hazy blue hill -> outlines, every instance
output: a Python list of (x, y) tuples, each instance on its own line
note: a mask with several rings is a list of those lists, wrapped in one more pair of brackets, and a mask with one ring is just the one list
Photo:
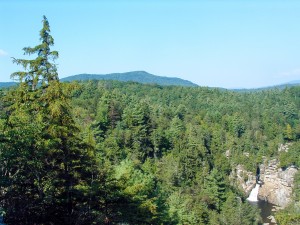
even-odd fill
[(239, 92), (250, 92), (261, 91), (273, 89), (282, 89), (291, 87), (296, 86), (300, 86), (300, 80), (294, 80), (296, 81), (291, 81), (287, 83), (271, 86), (263, 87), (259, 88), (247, 89), (240, 88), (232, 89), (231, 90)]
[(140, 83), (153, 83), (161, 85), (166, 85), (187, 86), (199, 86), (189, 81), (178, 78), (170, 77), (166, 77), (153, 75), (144, 71), (132, 71), (134, 72), (119, 73), (115, 73), (103, 75), (91, 74), (82, 74), (71, 76), (64, 78), (60, 80), (64, 82), (66, 81), (83, 80), (115, 80), (127, 82), (128, 81), (132, 81)]
[(286, 84), (295, 84), (300, 85), (300, 80), (293, 80), (295, 81), (291, 81)]
[(0, 82), (0, 88), (5, 88), (17, 85), (17, 83), (15, 82)]

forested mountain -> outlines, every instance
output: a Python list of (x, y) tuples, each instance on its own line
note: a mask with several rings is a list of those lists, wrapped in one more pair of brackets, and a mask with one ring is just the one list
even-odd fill
[(89, 80), (109, 80), (128, 81), (132, 81), (140, 83), (156, 84), (161, 85), (167, 85), (188, 86), (197, 86), (197, 85), (189, 81), (178, 78), (165, 77), (153, 75), (144, 71), (132, 71), (134, 72), (119, 73), (115, 73), (103, 75), (91, 74), (82, 74), (71, 76), (61, 79), (61, 81), (71, 81), (78, 80), (76, 81)]
[[(236, 165), (241, 164), (250, 171), (255, 172), (258, 164), (265, 158), (280, 158), (282, 168), (291, 165), (300, 166), (299, 148), (300, 144), (300, 87), (267, 90), (258, 92), (242, 93), (232, 91), (201, 87), (167, 86), (129, 82), (95, 80), (67, 82), (63, 83), (59, 80), (54, 60), (58, 57), (58, 52), (49, 49), (54, 43), (47, 18), (44, 17), (40, 36), (41, 44), (23, 49), (26, 55), (38, 55), (33, 59), (14, 59), (15, 63), (24, 67), (25, 72), (14, 72), (13, 76), (20, 81), (20, 85), (9, 89), (0, 90), (0, 211), (6, 225), (29, 225), (64, 224), (68, 225), (115, 224), (216, 225), (251, 225), (260, 224), (259, 212), (246, 201), (244, 195), (233, 182), (231, 175)], [(278, 214), (282, 225), (300, 224), (299, 207), (300, 197), (297, 191), (291, 206)], [(289, 152), (277, 152), (278, 144), (289, 142), (291, 146)], [(299, 190), (300, 177), (296, 181), (295, 190)]]

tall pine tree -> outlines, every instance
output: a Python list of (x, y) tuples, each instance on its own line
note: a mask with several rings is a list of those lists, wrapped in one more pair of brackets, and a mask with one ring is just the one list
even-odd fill
[[(58, 77), (54, 61), (58, 56), (58, 52), (49, 50), (54, 43), (47, 18), (43, 16), (43, 27), (40, 33), (41, 44), (34, 47), (28, 47), (23, 49), (26, 55), (37, 54), (36, 59), (13, 59), (14, 63), (21, 65), (26, 71), (13, 73), (12, 77), (19, 80), (20, 84), (18, 88), (9, 92), (4, 100), (10, 105), (6, 108), (8, 117), (1, 119), (1, 136), (3, 140), (0, 144), (0, 164), (5, 165), (0, 172), (0, 203), (5, 213), (4, 220), (6, 224), (91, 224), (95, 219), (95, 209), (100, 208), (100, 195), (98, 201), (93, 201), (92, 190), (96, 188), (94, 184), (98, 184), (103, 178), (96, 164), (94, 149), (82, 140), (77, 127), (71, 115), (71, 108), (69, 102), (72, 89), (70, 85), (60, 83)], [(96, 216), (100, 216), (101, 210)]]
[(52, 62), (58, 58), (58, 51), (51, 51), (50, 47), (54, 45), (54, 40), (50, 33), (50, 27), (47, 18), (43, 15), (43, 27), (40, 32), (40, 39), (41, 43), (34, 47), (27, 47), (23, 48), (24, 55), (28, 55), (37, 54), (37, 58), (31, 60), (25, 59), (17, 59), (13, 58), (13, 62), (24, 67), (25, 71), (14, 72), (11, 76), (13, 79), (17, 79), (20, 83), (25, 82), (32, 90), (36, 90), (37, 87), (40, 82), (44, 85), (48, 83), (52, 80), (58, 80), (58, 77), (56, 65)]

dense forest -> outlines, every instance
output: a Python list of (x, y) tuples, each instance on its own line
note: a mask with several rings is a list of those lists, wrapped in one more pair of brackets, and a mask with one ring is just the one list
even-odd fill
[[(263, 158), (279, 158), (283, 168), (291, 165), (300, 166), (299, 148), (300, 144), (300, 87), (243, 93), (211, 88), (149, 85), (132, 82), (106, 81), (95, 81), (60, 83), (54, 61), (58, 56), (58, 52), (49, 49), (54, 43), (46, 16), (40, 34), (41, 45), (23, 49), (26, 54), (36, 54), (37, 58), (29, 60), (14, 58), (14, 62), (24, 67), (25, 72), (16, 72), (12, 76), (20, 82), (18, 86), (0, 90), (0, 209), (6, 225), (87, 224), (172, 224), (248, 225), (260, 223), (259, 212), (246, 201), (243, 193), (235, 186), (230, 177), (232, 170), (239, 164), (243, 164), (247, 170), (255, 172), (258, 163), (262, 162)], [(296, 179), (294, 202), (288, 208), (278, 213), (278, 221), (283, 225), (299, 222), (300, 178)], [(287, 142), (292, 144), (288, 153), (278, 151), (278, 145)]]

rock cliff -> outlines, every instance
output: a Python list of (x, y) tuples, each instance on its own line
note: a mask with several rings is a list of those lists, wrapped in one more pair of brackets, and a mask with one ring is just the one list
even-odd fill
[(260, 177), (262, 184), (259, 190), (258, 198), (265, 200), (273, 204), (283, 207), (287, 206), (291, 200), (293, 188), (294, 177), (298, 170), (294, 167), (290, 167), (283, 169), (279, 167), (279, 162), (276, 158), (265, 162), (264, 164), (259, 167), (261, 172)]
[[(281, 207), (286, 207), (291, 200), (292, 196), (294, 181), (295, 174), (297, 173), (298, 169), (292, 166), (285, 169), (279, 168), (279, 162), (276, 158), (271, 160), (264, 160), (264, 163), (259, 166), (260, 172), (260, 179), (259, 183), (261, 184), (259, 189), (258, 198), (262, 200), (265, 200), (273, 204), (277, 205)], [(237, 165), (235, 169), (232, 172), (230, 177), (233, 185), (238, 187), (247, 195), (249, 195), (251, 191), (255, 186), (256, 182), (256, 174), (248, 171), (241, 165)], [(282, 146), (279, 147), (282, 149)]]
[(244, 169), (243, 165), (237, 165), (234, 171), (232, 171), (231, 178), (234, 184), (233, 185), (237, 186), (247, 195), (249, 195), (252, 189), (255, 187), (256, 183), (256, 177), (253, 173), (248, 171)]

